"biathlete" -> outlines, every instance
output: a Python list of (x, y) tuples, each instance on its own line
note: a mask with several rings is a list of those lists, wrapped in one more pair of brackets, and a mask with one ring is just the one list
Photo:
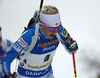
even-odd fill
[(78, 46), (76, 41), (72, 39), (72, 38), (65, 28), (62, 25), (60, 18), (60, 14), (57, 8), (53, 6), (44, 6), (44, 7), (39, 16), (39, 22), (34, 25), (29, 26), (22, 34), (19, 38), (14, 44), (12, 47), (7, 53), (3, 59), (3, 63), (2, 61), (3, 66), (2, 66), (4, 71), (5, 77), (6, 78), (11, 78), (11, 74), (10, 67), (11, 62), (15, 59), (18, 54), (20, 54), (18, 69), (18, 74), (17, 78), (54, 78), (51, 64), (52, 64), (53, 57), (60, 42), (64, 45), (65, 49), (68, 53), (72, 54), (72, 52), (73, 50), (75, 54), (78, 49)]

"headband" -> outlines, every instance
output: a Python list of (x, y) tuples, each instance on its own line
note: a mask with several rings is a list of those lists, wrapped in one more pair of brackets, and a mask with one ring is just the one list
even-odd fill
[(40, 13), (40, 20), (44, 23), (49, 27), (56, 27), (60, 26), (60, 14), (59, 13), (51, 15), (47, 15), (47, 14)]

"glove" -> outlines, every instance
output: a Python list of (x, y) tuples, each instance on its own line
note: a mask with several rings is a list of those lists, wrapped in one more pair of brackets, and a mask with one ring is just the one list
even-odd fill
[(12, 78), (11, 74), (10, 73), (6, 75), (6, 73), (4, 77), (5, 78)]
[(70, 44), (68, 48), (70, 52), (72, 52), (78, 50), (78, 46), (75, 40), (73, 40), (71, 44)]
[(17, 76), (16, 72), (13, 72), (12, 77), (13, 78), (17, 78), (18, 74)]

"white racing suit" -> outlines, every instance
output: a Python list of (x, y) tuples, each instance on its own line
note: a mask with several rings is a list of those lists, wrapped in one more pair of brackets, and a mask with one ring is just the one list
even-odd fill
[[(68, 41), (70, 38), (70, 36), (68, 36), (68, 33), (65, 28), (62, 27), (64, 26), (61, 26), (58, 32), (53, 38), (54, 39), (49, 39), (42, 33), (40, 27), (39, 29), (39, 24), (35, 25), (37, 26), (33, 26), (27, 29), (23, 32), (21, 37), (17, 40), (10, 50), (8, 51), (3, 60), (3, 67), (4, 73), (12, 72), (10, 70), (10, 64), (15, 57), (20, 53), (20, 59), (18, 67), (18, 72), (19, 76), (16, 78), (54, 78), (53, 76), (51, 64), (57, 47), (58, 47), (59, 43), (59, 41), (63, 41), (67, 39)], [(65, 48), (68, 47), (68, 46), (67, 43)]]

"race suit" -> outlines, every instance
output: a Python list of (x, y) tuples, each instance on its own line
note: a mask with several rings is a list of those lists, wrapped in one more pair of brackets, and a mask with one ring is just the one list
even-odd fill
[[(58, 38), (56, 34), (52, 39), (47, 38), (41, 31), (41, 28), (39, 27), (40, 28), (36, 31), (35, 31), (37, 26), (39, 26), (39, 25), (36, 25), (36, 26), (32, 26), (25, 30), (22, 34), (20, 38), (16, 41), (12, 47), (7, 53), (3, 59), (3, 67), (4, 73), (8, 73), (9, 71), (11, 74), (10, 67), (10, 63), (14, 60), (16, 56), (20, 53), (20, 58), (18, 68), (18, 74), (21, 75), (20, 78), (24, 78), (24, 77), (27, 78), (49, 78), (49, 77), (50, 76), (46, 77), (43, 76), (47, 75), (52, 69), (51, 64), (53, 59), (54, 53), (55, 55), (56, 48), (57, 48), (59, 44), (59, 40), (62, 42), (67, 39), (66, 44), (66, 46), (64, 42), (64, 45), (67, 47), (65, 47), (69, 53), (70, 53), (67, 48), (68, 46), (67, 41), (70, 40), (70, 36), (66, 29), (62, 26), (59, 28), (58, 35), (59, 35), (61, 39), (59, 39)], [(35, 42), (33, 42), (35, 39), (35, 33), (38, 32), (38, 36), (36, 40), (36, 44)], [(35, 43), (33, 47), (32, 43)], [(30, 50), (28, 49), (31, 48)], [(54, 77), (50, 77), (51, 78), (52, 78)], [(22, 75), (23, 77), (21, 77)]]
[(2, 59), (7, 51), (11, 48), (12, 44), (12, 42), (11, 41), (6, 39), (2, 39), (2, 42), (0, 48), (0, 78), (4, 78), (3, 77), (2, 64)]

